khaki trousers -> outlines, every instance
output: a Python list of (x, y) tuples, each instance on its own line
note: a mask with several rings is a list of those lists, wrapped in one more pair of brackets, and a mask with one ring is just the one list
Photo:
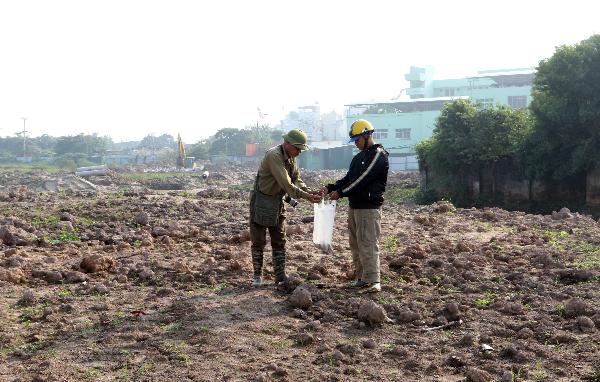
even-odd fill
[(348, 215), (349, 241), (352, 254), (356, 278), (368, 283), (380, 282), (379, 238), (381, 233), (381, 209), (355, 209), (349, 208)]

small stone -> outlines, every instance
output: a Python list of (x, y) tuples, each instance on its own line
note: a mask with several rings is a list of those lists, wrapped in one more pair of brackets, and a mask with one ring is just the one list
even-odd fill
[(585, 315), (587, 311), (587, 307), (586, 303), (582, 300), (577, 298), (574, 298), (567, 301), (565, 305), (565, 316), (569, 318), (573, 318), (579, 316)]
[(292, 312), (292, 317), (298, 318), (301, 319), (306, 319), (307, 317), (307, 313), (301, 309), (294, 309)]
[(145, 212), (140, 212), (134, 217), (134, 221), (136, 224), (144, 226), (149, 224), (149, 215)]
[(581, 316), (577, 318), (577, 325), (580, 330), (584, 333), (589, 333), (594, 332), (595, 328), (595, 325), (592, 319), (588, 317), (584, 316)]
[(143, 281), (152, 281), (155, 277), (155, 272), (150, 269), (145, 268), (141, 270), (140, 270), (138, 274), (139, 279)]
[(162, 288), (158, 290), (156, 294), (157, 294), (158, 297), (163, 297), (171, 295), (174, 293), (174, 289), (169, 287), (165, 287), (167, 288)]
[(336, 361), (340, 361), (344, 359), (344, 356), (342, 352), (338, 350), (335, 350), (332, 355), (332, 359)]
[(534, 333), (532, 329), (526, 327), (524, 328), (523, 328), (517, 332), (517, 338), (520, 339), (527, 339), (532, 338), (534, 337)]
[(474, 368), (467, 371), (466, 376), (467, 382), (487, 382), (493, 380), (492, 376), (488, 373), (482, 370), (476, 369), (475, 370)]
[(28, 290), (23, 293), (22, 297), (18, 300), (17, 304), (21, 306), (30, 306), (34, 304), (35, 300), (35, 295), (33, 291), (29, 290)]
[(126, 275), (122, 274), (116, 277), (116, 281), (122, 284), (127, 283), (128, 279)]
[(59, 283), (59, 282), (63, 281), (63, 277), (61, 273), (57, 271), (46, 271), (44, 274), (44, 279), (49, 283)]
[(363, 322), (367, 323), (371, 325), (377, 325), (392, 321), (387, 315), (385, 310), (383, 307), (372, 301), (366, 301), (360, 305), (357, 315), (359, 320)]
[(306, 333), (301, 333), (296, 336), (296, 341), (299, 345), (304, 346), (310, 345), (311, 344), (315, 342), (315, 338), (310, 334)]
[(501, 349), (500, 354), (501, 357), (508, 358), (514, 358), (518, 355), (519, 351), (517, 347), (513, 344), (511, 344)]
[(71, 222), (74, 221), (74, 216), (67, 212), (62, 212), (59, 215), (60, 222), (61, 221)]
[(362, 342), (362, 346), (366, 349), (375, 349), (376, 347), (376, 342), (372, 339), (367, 339)]
[(511, 315), (519, 315), (523, 314), (523, 306), (519, 303), (511, 302), (505, 303), (501, 310), (503, 313)]
[(466, 361), (463, 357), (462, 355), (456, 354), (455, 355), (451, 355), (446, 361), (447, 364), (452, 367), (457, 368), (462, 367), (466, 365)]
[(290, 297), (289, 300), (292, 305), (297, 308), (303, 309), (307, 309), (311, 307), (313, 303), (311, 294), (307, 287), (303, 286), (298, 286), (294, 291)]
[(83, 282), (87, 280), (87, 276), (84, 273), (76, 271), (68, 271), (64, 273), (65, 282), (70, 283), (79, 283)]
[(473, 346), (475, 342), (475, 338), (472, 334), (468, 333), (467, 332), (459, 341), (459, 345), (462, 346), (469, 346), (467, 347)]
[(83, 258), (80, 264), (80, 268), (87, 273), (93, 273), (105, 271), (113, 271), (117, 265), (115, 260), (111, 256), (106, 256), (95, 254)]

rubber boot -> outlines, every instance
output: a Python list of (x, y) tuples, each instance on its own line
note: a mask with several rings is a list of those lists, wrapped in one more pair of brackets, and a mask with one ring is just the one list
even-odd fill
[(263, 251), (261, 250), (252, 250), (252, 260), (254, 272), (254, 278), (262, 278), (263, 258)]
[(285, 271), (285, 259), (286, 255), (285, 251), (281, 250), (276, 250), (272, 252), (273, 257), (273, 261), (275, 277), (275, 282), (280, 283), (286, 281), (287, 277)]

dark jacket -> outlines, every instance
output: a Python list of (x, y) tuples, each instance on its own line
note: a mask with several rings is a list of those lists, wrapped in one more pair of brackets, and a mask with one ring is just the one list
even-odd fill
[(337, 191), (341, 197), (348, 197), (349, 201), (350, 207), (356, 209), (375, 209), (380, 207), (384, 201), (383, 194), (385, 191), (389, 166), (388, 157), (388, 152), (379, 144), (375, 144), (365, 150), (361, 151), (355, 155), (345, 176), (334, 184), (327, 184), (328, 192)]

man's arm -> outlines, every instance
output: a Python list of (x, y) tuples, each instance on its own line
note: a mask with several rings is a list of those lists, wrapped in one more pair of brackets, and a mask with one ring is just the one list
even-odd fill
[[(334, 192), (332, 191), (337, 191), (343, 187), (348, 183), (350, 176), (350, 171), (348, 171), (343, 178), (339, 179), (339, 180), (332, 184), (328, 184), (325, 186), (327, 189), (327, 193)], [(353, 158), (350, 165), (351, 169), (354, 163), (355, 159), (355, 158)]]
[(289, 175), (282, 163), (278, 163), (279, 159), (276, 157), (271, 157), (267, 162), (269, 170), (273, 176), (280, 187), (289, 195), (294, 198), (301, 198), (305, 199), (310, 200), (310, 194), (293, 184)]
[(306, 185), (300, 177), (299, 171), (298, 171), (297, 167), (294, 166), (294, 171), (293, 176), (296, 180), (294, 183), (297, 187), (304, 191), (309, 192), (310, 192), (310, 190), (308, 186)]

